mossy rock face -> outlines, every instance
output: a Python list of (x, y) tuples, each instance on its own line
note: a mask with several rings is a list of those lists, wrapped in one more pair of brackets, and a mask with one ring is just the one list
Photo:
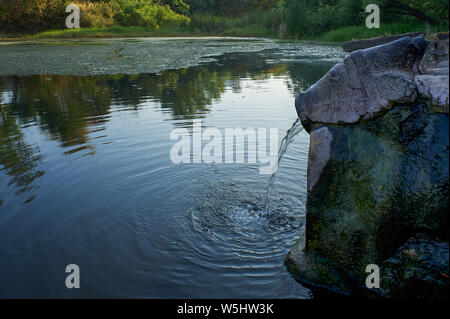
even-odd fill
[[(325, 288), (348, 295), (371, 296), (375, 291), (377, 296), (397, 298), (444, 298), (448, 296), (449, 180), (449, 124), (448, 111), (449, 99), (448, 50), (441, 50), (446, 56), (437, 56), (423, 38), (401, 38), (388, 44), (353, 52), (308, 90), (298, 95), (296, 99), (297, 112), (305, 128), (310, 134), (310, 143), (308, 167), (308, 191), (306, 209), (306, 224), (304, 238), (293, 247), (285, 262), (296, 279), (309, 285)], [(381, 288), (370, 290), (366, 288), (367, 270), (369, 265), (377, 265), (380, 271)], [(439, 47), (439, 43), (432, 43), (432, 47)]]
[(352, 290), (352, 280), (345, 270), (340, 267), (336, 264), (312, 253), (307, 253), (305, 250), (305, 239), (304, 234), (296, 243), (287, 256), (285, 264), (290, 272), (305, 285), (313, 290), (317, 288), (330, 291), (334, 293), (349, 296)]
[(448, 298), (448, 280), (449, 258), (449, 249), (448, 242), (442, 242), (423, 234), (419, 234), (409, 240), (397, 250), (396, 254), (382, 263), (381, 268), (383, 270), (381, 278), (381, 292), (385, 295), (391, 296), (394, 298), (412, 298), (416, 297), (425, 298)]
[[(380, 291), (382, 295), (393, 297), (411, 296), (411, 289), (402, 288), (412, 284), (412, 279), (395, 275), (392, 259), (409, 239), (419, 233), (429, 237), (435, 245), (447, 245), (448, 252), (449, 166), (448, 114), (438, 113), (421, 102), (414, 105), (398, 105), (371, 121), (348, 126), (326, 126), (332, 137), (329, 159), (322, 171), (318, 180), (308, 193), (305, 242), (301, 257), (298, 247), (294, 248), (287, 262), (296, 278), (309, 283), (316, 281), (317, 285), (350, 293), (352, 289), (346, 284), (335, 284), (340, 281), (346, 282), (353, 281), (353, 286), (365, 286), (366, 266), (371, 264), (384, 265), (385, 277), (381, 277), (384, 287)], [(415, 264), (414, 281), (428, 283), (415, 285), (417, 296), (428, 295), (435, 297), (436, 293), (422, 291), (430, 282), (429, 267), (420, 263)], [(333, 275), (325, 276), (317, 270), (341, 268), (346, 275)], [(311, 130), (323, 129), (324, 125), (314, 124)], [(311, 275), (311, 264), (316, 271), (316, 275)], [(448, 270), (442, 270), (443, 275), (448, 274)], [(423, 255), (428, 253), (425, 245)]]

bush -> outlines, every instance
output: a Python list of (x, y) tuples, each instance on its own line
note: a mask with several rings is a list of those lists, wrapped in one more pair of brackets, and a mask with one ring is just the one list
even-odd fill
[[(183, 15), (176, 13), (167, 5), (160, 5), (155, 0), (102, 0), (93, 2), (85, 0), (0, 0), (0, 31), (18, 33), (32, 33), (52, 29), (64, 29), (67, 15), (65, 9), (68, 4), (73, 3), (79, 6), (80, 10), (80, 23), (82, 28), (101, 28), (110, 26), (118, 23), (123, 26), (138, 26), (145, 27), (151, 30), (156, 30), (165, 25), (175, 25), (180, 26), (189, 24), (189, 18)], [(184, 2), (174, 1), (175, 5)]]
[(16, 0), (12, 1), (0, 1), (0, 25), (2, 31), (11, 32), (37, 32), (50, 29), (64, 29), (67, 15), (65, 11), (67, 5), (73, 3), (79, 6), (80, 10), (80, 23), (82, 27), (102, 27), (109, 26), (114, 24), (114, 10), (113, 6), (103, 1), (95, 2), (75, 0), (76, 1), (66, 0)]
[(171, 10), (168, 5), (164, 6), (156, 4), (151, 1), (145, 1), (130, 0), (126, 1), (118, 1), (120, 9), (118, 13), (115, 15), (115, 19), (121, 26), (139, 26), (146, 27), (152, 30), (157, 30), (164, 25), (186, 25), (191, 21), (188, 17), (178, 14)]
[(93, 3), (91, 2), (74, 2), (74, 4), (78, 5), (80, 9), (80, 23), (81, 27), (105, 27), (113, 25), (115, 22), (114, 17), (115, 13), (113, 7), (107, 3), (102, 1)]
[(43, 0), (16, 0), (12, 1), (6, 0), (0, 0), (0, 31), (17, 33), (30, 32), (36, 32), (59, 26), (60, 28), (64, 27), (65, 16), (64, 9), (65, 0), (55, 0), (51, 1)]
[(190, 25), (193, 30), (208, 34), (212, 34), (217, 33), (219, 34), (228, 28), (236, 26), (236, 19), (225, 17), (223, 17), (206, 14), (198, 15), (200, 14), (194, 14), (191, 18), (191, 23)]

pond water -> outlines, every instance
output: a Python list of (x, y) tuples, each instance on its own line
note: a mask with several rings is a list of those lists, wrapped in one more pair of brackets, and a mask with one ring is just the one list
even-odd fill
[[(279, 144), (297, 118), (294, 106), (295, 94), (307, 89), (344, 56), (337, 46), (306, 42), (284, 43), (265, 39), (191, 38), (187, 39), (122, 39), (36, 43), (30, 42), (0, 43), (0, 297), (32, 297), (181, 298), (311, 298), (311, 292), (293, 279), (284, 265), (284, 257), (302, 232), (306, 191), (306, 170), (309, 135), (303, 131), (294, 136), (281, 161), (275, 178), (260, 174), (260, 163), (229, 164), (174, 164), (169, 156), (174, 143), (169, 137), (174, 128), (185, 128), (191, 133), (195, 120), (201, 120), (204, 127), (227, 128), (278, 128)], [(78, 264), (81, 272), (81, 288), (68, 290), (65, 285), (67, 264)], [(265, 199), (272, 179), (270, 200)]]

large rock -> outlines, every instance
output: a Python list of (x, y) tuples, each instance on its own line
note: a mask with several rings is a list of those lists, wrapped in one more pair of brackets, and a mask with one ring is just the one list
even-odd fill
[(387, 109), (394, 103), (411, 103), (417, 99), (417, 91), (413, 79), (426, 48), (426, 42), (422, 37), (412, 39), (404, 38), (385, 45), (363, 50), (355, 51), (333, 68), (319, 81), (304, 93), (298, 95), (296, 99), (296, 106), (297, 112), (305, 128), (309, 130), (309, 123), (344, 124), (350, 124), (373, 118), (375, 114)]
[(439, 65), (429, 65), (426, 72), (418, 70), (427, 44), (421, 37), (403, 38), (388, 44), (354, 52), (334, 68), (311, 88), (297, 97), (296, 106), (299, 117), (311, 136), (308, 169), (308, 189), (305, 233), (287, 256), (287, 266), (298, 280), (311, 286), (326, 288), (345, 294), (365, 294), (366, 265), (374, 264), (381, 267), (381, 289), (375, 290), (378, 294), (389, 297), (447, 297), (448, 291), (449, 144), (448, 91), (448, 76)]

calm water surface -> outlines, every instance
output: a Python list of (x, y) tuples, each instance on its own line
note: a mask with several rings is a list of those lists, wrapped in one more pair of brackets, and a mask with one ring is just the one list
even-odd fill
[[(308, 88), (343, 57), (340, 48), (306, 42), (284, 43), (261, 39), (146, 39), (0, 44), (0, 297), (255, 298), (311, 298), (311, 293), (292, 278), (283, 263), (287, 252), (302, 232), (306, 189), (306, 170), (309, 135), (303, 131), (294, 138), (282, 160), (271, 192), (269, 210), (264, 207), (270, 176), (259, 174), (259, 164), (173, 164), (169, 156), (174, 142), (169, 137), (174, 127), (192, 129), (193, 119), (202, 119), (204, 127), (231, 128), (279, 128), (279, 142), (296, 119), (294, 104), (295, 94)], [(68, 290), (65, 286), (65, 266), (72, 263), (79, 264), (81, 271), (81, 289)]]

